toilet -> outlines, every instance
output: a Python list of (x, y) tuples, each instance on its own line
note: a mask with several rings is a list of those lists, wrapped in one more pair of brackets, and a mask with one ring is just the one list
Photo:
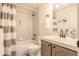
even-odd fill
[(37, 44), (31, 43), (28, 47), (28, 51), (31, 57), (32, 56), (38, 56), (40, 54), (41, 46)]

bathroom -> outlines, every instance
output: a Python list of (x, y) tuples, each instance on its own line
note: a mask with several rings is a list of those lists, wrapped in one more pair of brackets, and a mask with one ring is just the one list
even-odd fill
[[(1, 52), (0, 55), (3, 56), (3, 55), (6, 56), (12, 55), (17, 56), (78, 56), (79, 54), (79, 41), (78, 43), (79, 37), (79, 25), (78, 21), (79, 17), (78, 18), (79, 8), (79, 4), (77, 3), (57, 3), (53, 4), (49, 3), (16, 3), (12, 4), (6, 3), (0, 3), (0, 19), (1, 17), (0, 24), (0, 35), (1, 41), (0, 46), (2, 51), (0, 51)], [(10, 29), (12, 33), (9, 33), (10, 28), (6, 27), (7, 26), (9, 25), (15, 27)], [(7, 12), (11, 13), (11, 18), (6, 13), (6, 12), (9, 13)], [(7, 18), (7, 20), (11, 19), (11, 20), (11, 21), (5, 21)], [(12, 12), (14, 16), (13, 18), (12, 16)], [(11, 8), (13, 10), (10, 10), (10, 6)], [(11, 22), (12, 20), (12, 23)]]
[[(52, 14), (53, 16), (52, 12), (53, 14), (52, 4), (46, 3), (29, 3), (21, 4), (23, 3), (19, 4), (21, 3), (17, 4), (16, 5), (16, 20), (17, 18), (16, 23), (16, 33), (17, 37), (16, 35), (17, 42), (16, 40), (17, 48), (16, 47), (17, 51), (17, 55), (23, 55), (28, 53), (28, 51), (27, 53), (28, 49), (27, 46), (31, 46), (29, 47), (30, 49), (28, 50), (32, 49), (36, 50), (39, 49), (38, 51), (39, 51), (37, 55), (40, 56), (41, 56), (41, 42), (39, 38), (41, 36), (52, 35), (53, 34), (52, 31)], [(50, 21), (48, 19), (48, 23), (49, 22), (50, 22), (49, 25), (46, 26), (45, 24), (47, 21), (45, 23), (46, 16), (47, 17), (49, 17)], [(33, 55), (35, 54), (37, 53), (33, 53)], [(29, 54), (31, 55), (30, 51)], [(49, 15), (51, 16), (48, 16)]]

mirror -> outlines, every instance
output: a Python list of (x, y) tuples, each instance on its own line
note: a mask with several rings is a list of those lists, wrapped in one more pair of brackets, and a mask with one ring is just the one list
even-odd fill
[(76, 34), (77, 30), (77, 4), (73, 3), (57, 3), (53, 5), (53, 23), (52, 21), (53, 27), (53, 32), (58, 33), (59, 33), (61, 28), (62, 29), (64, 30), (64, 33), (67, 28), (69, 33), (74, 30), (76, 31), (74, 31)]

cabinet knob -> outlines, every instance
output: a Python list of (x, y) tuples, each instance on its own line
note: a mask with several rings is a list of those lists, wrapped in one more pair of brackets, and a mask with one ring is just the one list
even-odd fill
[(54, 45), (53, 48), (56, 48)]
[(48, 44), (48, 46), (52, 46), (52, 44)]

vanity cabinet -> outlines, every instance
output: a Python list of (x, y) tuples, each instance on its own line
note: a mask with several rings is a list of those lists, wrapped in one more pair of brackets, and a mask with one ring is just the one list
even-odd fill
[(55, 46), (55, 55), (58, 56), (77, 56), (77, 52), (63, 47), (56, 45)]
[(41, 43), (41, 55), (44, 56), (77, 56), (77, 52), (64, 47), (62, 47), (58, 45), (45, 41), (42, 40)]
[(51, 56), (51, 52), (52, 50), (51, 47), (52, 49), (52, 44), (48, 42), (44, 41), (41, 41), (41, 55), (44, 56)]

